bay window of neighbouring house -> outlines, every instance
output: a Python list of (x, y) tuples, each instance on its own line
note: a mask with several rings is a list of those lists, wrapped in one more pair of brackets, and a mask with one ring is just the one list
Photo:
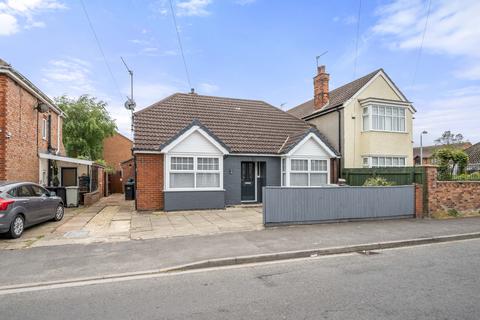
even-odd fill
[(329, 168), (327, 159), (303, 158), (282, 158), (282, 186), (301, 187), (311, 187), (327, 185), (329, 180)]
[(201, 156), (171, 156), (168, 158), (167, 169), (167, 173), (169, 181), (168, 185), (168, 189), (175, 190), (186, 190), (219, 189), (223, 188), (222, 173), (223, 157)]
[(398, 132), (406, 132), (406, 108), (402, 107), (382, 105), (378, 105), (369, 105), (364, 107), (362, 115), (363, 119), (363, 131), (375, 131)]

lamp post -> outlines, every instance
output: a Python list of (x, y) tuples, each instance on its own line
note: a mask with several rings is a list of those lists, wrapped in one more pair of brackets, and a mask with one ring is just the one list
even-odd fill
[(426, 131), (422, 131), (420, 135), (420, 165), (423, 165), (423, 135), (425, 135), (429, 133)]

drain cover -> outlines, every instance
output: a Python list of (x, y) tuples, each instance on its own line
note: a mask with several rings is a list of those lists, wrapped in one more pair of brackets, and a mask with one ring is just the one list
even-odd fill
[(364, 250), (356, 252), (363, 255), (372, 255), (379, 254), (379, 252), (368, 250)]

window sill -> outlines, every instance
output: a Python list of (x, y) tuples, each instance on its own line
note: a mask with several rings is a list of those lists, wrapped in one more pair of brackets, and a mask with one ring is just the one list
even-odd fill
[(402, 134), (409, 134), (409, 132), (405, 131), (394, 131), (378, 130), (363, 130), (360, 132), (365, 133), (373, 132), (376, 133), (385, 133)]

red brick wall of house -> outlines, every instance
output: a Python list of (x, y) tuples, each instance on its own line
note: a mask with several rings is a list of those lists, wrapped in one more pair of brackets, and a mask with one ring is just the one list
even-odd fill
[(121, 162), (128, 160), (132, 157), (132, 151), (133, 143), (130, 139), (118, 133), (110, 137), (106, 138), (103, 143), (103, 158), (107, 164), (111, 166), (117, 171), (121, 171)]
[(0, 180), (6, 180), (6, 173), (5, 169), (6, 163), (6, 104), (7, 79), (5, 75), (0, 75)]
[(133, 157), (132, 159), (122, 163), (121, 166), (122, 172), (123, 182), (126, 182), (131, 178), (135, 179), (134, 163)]
[[(57, 129), (59, 121), (59, 116), (51, 110), (49, 113), (41, 114), (35, 109), (38, 101), (33, 95), (7, 76), (2, 76), (0, 83), (4, 97), (1, 104), (5, 111), (2, 114), (5, 128), (2, 139), (5, 139), (4, 147), (5, 167), (5, 180), (22, 180), (38, 182), (39, 178), (39, 165), (38, 152), (47, 152), (48, 148), (48, 141), (42, 138), (42, 119), (51, 115), (51, 143), (53, 148), (58, 148), (57, 143)], [(60, 139), (60, 151), (64, 156), (64, 149), (62, 139)], [(5, 134), (11, 136), (6, 139)]]
[(163, 169), (164, 165), (164, 156), (161, 154), (135, 154), (136, 176), (136, 204), (137, 210), (161, 210), (164, 206), (164, 195), (163, 193), (164, 177)]

